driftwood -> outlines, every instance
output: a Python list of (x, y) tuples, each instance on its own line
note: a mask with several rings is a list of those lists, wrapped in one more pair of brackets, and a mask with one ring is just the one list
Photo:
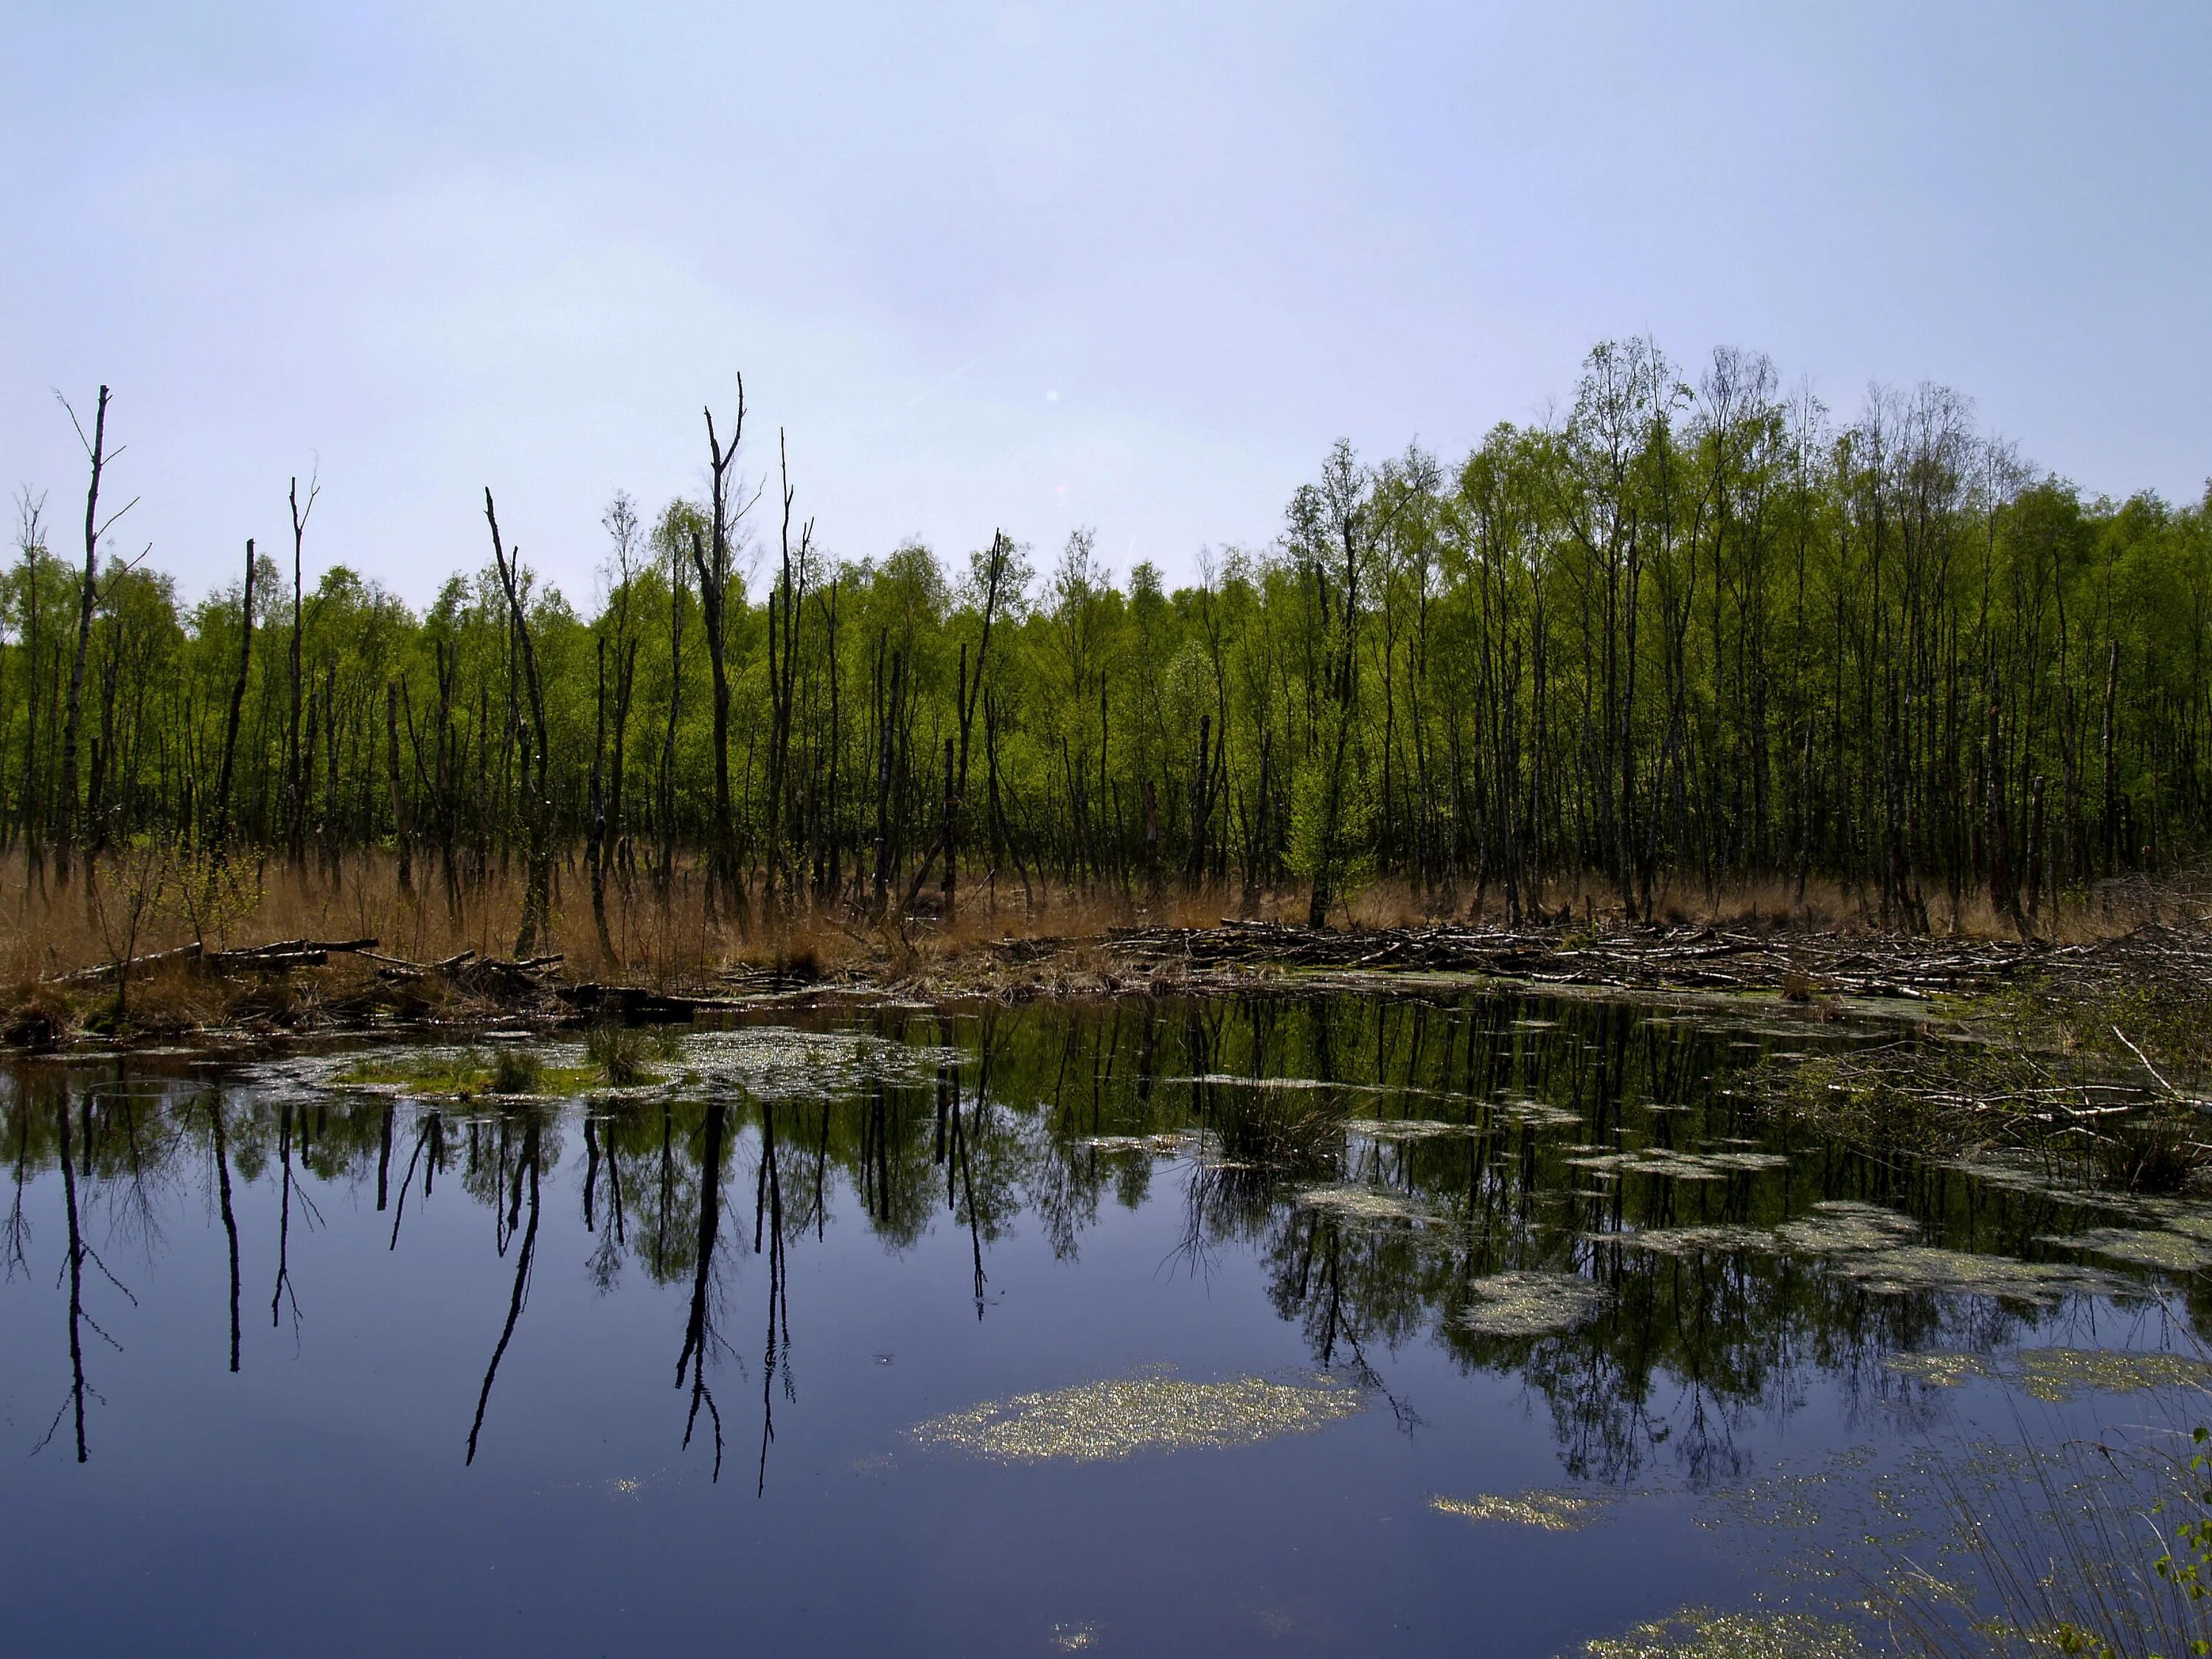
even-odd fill
[(1447, 926), (1338, 931), (1224, 919), (1220, 927), (1200, 929), (1148, 927), (1116, 931), (1107, 940), (1118, 959), (1141, 972), (1228, 975), (1273, 967), (1326, 970), (1450, 972), (1565, 986), (1638, 989), (1783, 990), (1798, 996), (1818, 994), (1925, 1000), (1937, 994), (1982, 994), (2033, 975), (2096, 983), (2138, 979), (2147, 975), (2203, 981), (2212, 977), (2212, 934), (2154, 926), (2096, 944), (2056, 946), (2042, 943), (1702, 927), (1632, 927), (1596, 933)]
[(559, 999), (574, 1014), (583, 1017), (659, 1023), (690, 1021), (702, 1012), (727, 1012), (747, 1006), (732, 999), (670, 994), (636, 986), (591, 982), (557, 988)]
[(102, 983), (114, 979), (125, 965), (132, 975), (171, 963), (189, 963), (202, 971), (216, 974), (288, 971), (295, 968), (325, 965), (330, 955), (343, 953), (371, 955), (380, 941), (374, 937), (356, 939), (323, 941), (301, 939), (227, 951), (209, 951), (198, 943), (134, 957), (126, 964), (110, 962), (57, 976), (46, 982), (62, 987)]

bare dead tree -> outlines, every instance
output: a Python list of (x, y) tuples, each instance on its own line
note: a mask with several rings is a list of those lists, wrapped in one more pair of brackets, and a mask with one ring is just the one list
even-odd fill
[(301, 743), (304, 627), (302, 569), (304, 531), (319, 491), (318, 475), (312, 475), (306, 503), (301, 503), (295, 475), (291, 478), (289, 501), (294, 544), (294, 611), (289, 655), (290, 708), (286, 761), (290, 854), (295, 866), (303, 866), (305, 850), (306, 784)]
[(104, 384), (99, 390), (94, 434), (88, 440), (72, 407), (57, 392), (86, 453), (90, 470), (84, 520), (84, 567), (80, 588), (78, 629), (66, 696), (61, 757), (60, 790), (56, 806), (55, 840), (58, 845), (58, 871), (65, 882), (70, 871), (70, 848), (76, 830), (78, 752), (83, 686), (97, 593), (97, 552), (99, 543), (115, 522), (136, 505), (136, 497), (103, 521), (99, 518), (99, 500), (105, 469), (123, 451), (107, 452), (105, 446), (105, 422), (111, 393)]
[(738, 410), (727, 447), (720, 441), (711, 409), (705, 411), (710, 456), (710, 541), (703, 547), (695, 530), (691, 541), (708, 640), (714, 702), (713, 719), (715, 793), (708, 874), (708, 902), (711, 908), (719, 896), (743, 920), (743, 908), (728, 766), (730, 686), (726, 659), (729, 586), (732, 573), (734, 540), (742, 521), (759, 497), (760, 487), (745, 501), (734, 468), (747, 409), (741, 374), (738, 376)]
[[(527, 866), (524, 905), (515, 949), (519, 959), (536, 953), (541, 931), (550, 936), (550, 838), (552, 808), (549, 775), (547, 726), (542, 684), (532, 635), (523, 601), (523, 578), (518, 547), (512, 560), (504, 548), (491, 490), (485, 489), (485, 510), (494, 546), (495, 563), (519, 644), (531, 723), (526, 732), (520, 779), (526, 799)], [(534, 781), (532, 769), (532, 750), (536, 758)]]
[(254, 541), (249, 538), (246, 544), (245, 574), (240, 606), (241, 635), (239, 670), (232, 689), (227, 718), (216, 799), (209, 834), (219, 854), (227, 839), (229, 804), (236, 748), (250, 667), (253, 617), (253, 592), (256, 568)]

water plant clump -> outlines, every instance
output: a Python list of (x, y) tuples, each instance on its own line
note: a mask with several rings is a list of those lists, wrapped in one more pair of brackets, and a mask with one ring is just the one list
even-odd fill
[(2178, 1230), (2106, 1227), (2069, 1237), (2046, 1237), (2038, 1242), (2078, 1249), (2115, 1261), (2176, 1273), (2195, 1273), (2212, 1267), (2212, 1242)]
[(1784, 1224), (1775, 1230), (1776, 1244), (1787, 1252), (1813, 1255), (1849, 1255), (1898, 1249), (1918, 1237), (1918, 1223), (1897, 1212), (1856, 1200), (1826, 1200), (1814, 1203), (1807, 1217)]
[(542, 1057), (530, 1048), (518, 1045), (501, 1047), (495, 1052), (489, 1080), (489, 1092), (502, 1095), (525, 1095), (537, 1092), (544, 1080), (545, 1069)]
[(1349, 1133), (1376, 1141), (1394, 1142), (1421, 1140), (1469, 1135), (1481, 1133), (1477, 1126), (1441, 1120), (1415, 1119), (1355, 1119), (1347, 1121), (1343, 1127)]
[(1838, 1258), (1831, 1270), (1876, 1294), (1901, 1295), (1930, 1291), (1974, 1294), (2043, 1305), (2054, 1305), (2073, 1295), (2124, 1296), (2130, 1288), (2125, 1281), (2098, 1270), (2063, 1264), (2031, 1262), (2002, 1256), (1973, 1254), (1928, 1246), (1905, 1245), (1887, 1249), (1868, 1251)]
[(1351, 1221), (1375, 1224), (1396, 1222), (1416, 1223), (1427, 1219), (1426, 1207), (1405, 1194), (1379, 1188), (1355, 1183), (1339, 1183), (1307, 1188), (1297, 1194), (1297, 1202), (1302, 1207), (1316, 1210)]
[(592, 1027), (585, 1038), (585, 1053), (590, 1062), (600, 1068), (609, 1084), (620, 1089), (657, 1080), (648, 1064), (656, 1047), (651, 1036), (640, 1028), (609, 1022)]
[(1356, 1415), (1367, 1407), (1366, 1395), (1358, 1388), (1322, 1381), (1289, 1382), (1252, 1376), (1212, 1383), (1192, 1382), (1162, 1375), (1103, 1380), (1057, 1390), (1019, 1395), (921, 1423), (908, 1432), (924, 1449), (955, 1450), (989, 1461), (1012, 1463), (1112, 1462), (1147, 1452), (1239, 1448), (1290, 1435), (1310, 1433)]
[(1514, 1494), (1484, 1494), (1468, 1500), (1433, 1494), (1429, 1500), (1430, 1507), (1437, 1512), (1471, 1520), (1510, 1523), (1558, 1533), (1577, 1530), (1600, 1517), (1613, 1501), (1608, 1495), (1534, 1489)]
[(1648, 1229), (1591, 1235), (1592, 1240), (1671, 1256), (1687, 1256), (1705, 1254), (1730, 1255), (1774, 1250), (1777, 1238), (1772, 1230), (1741, 1224), (1715, 1224), (1682, 1227)]
[(1547, 1270), (1511, 1270), (1473, 1280), (1468, 1287), (1474, 1299), (1453, 1321), (1460, 1328), (1479, 1335), (1499, 1337), (1535, 1337), (1554, 1334), (1574, 1328), (1594, 1316), (1608, 1298), (1605, 1288), (1577, 1274)]
[(1809, 1614), (1761, 1610), (1722, 1613), (1694, 1606), (1639, 1625), (1620, 1636), (1593, 1640), (1578, 1650), (1583, 1659), (1861, 1659), (1869, 1650), (1850, 1626)]
[(1911, 1352), (1891, 1355), (1885, 1364), (1893, 1372), (1929, 1386), (1953, 1389), (1973, 1381), (1989, 1381), (2017, 1387), (2040, 1402), (2057, 1405), (2084, 1393), (2120, 1395), (2204, 1388), (2212, 1379), (2212, 1365), (2203, 1359), (2166, 1350), (2085, 1350), (2060, 1347), (2033, 1347), (2007, 1355), (1945, 1352)]

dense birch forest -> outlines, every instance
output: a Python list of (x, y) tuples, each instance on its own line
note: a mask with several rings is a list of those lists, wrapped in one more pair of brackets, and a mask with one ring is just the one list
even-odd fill
[(1978, 430), (1966, 399), (1940, 387), (1873, 391), (1848, 412), (1785, 391), (1765, 358), (1726, 349), (1692, 369), (1637, 339), (1597, 346), (1555, 420), (1496, 428), (1466, 457), (1328, 451), (1266, 546), (1206, 554), (1176, 588), (1148, 563), (1112, 576), (1087, 532), (1046, 550), (980, 526), (974, 547), (834, 556), (818, 545), (799, 486), (799, 450), (735, 399), (702, 422), (702, 494), (661, 504), (614, 495), (599, 525), (605, 573), (588, 612), (538, 576), (481, 501), (483, 565), (417, 611), (361, 572), (316, 558), (313, 480), (292, 481), (288, 544), (240, 547), (237, 581), (196, 599), (122, 543), (112, 459), (127, 402), (78, 407), (86, 477), (21, 494), (0, 642), (0, 833), (40, 886), (81, 878), (87, 859), (152, 842), (338, 879), (363, 851), (395, 860), (404, 886), (453, 907), (512, 867), (526, 892), (521, 952), (607, 902), (689, 892), (730, 927), (810, 907), (877, 917), (1071, 891), (1133, 898), (1194, 888), (1248, 908), (1286, 894), (1319, 925), (1370, 880), (1398, 880), (1439, 914), (1483, 907), (1518, 921), (1573, 884), (1647, 916), (1673, 892), (1829, 883), (1889, 927), (1939, 928), (1967, 906), (2022, 930), (2095, 880), (2193, 859), (2212, 827), (2212, 504), (2094, 499)]

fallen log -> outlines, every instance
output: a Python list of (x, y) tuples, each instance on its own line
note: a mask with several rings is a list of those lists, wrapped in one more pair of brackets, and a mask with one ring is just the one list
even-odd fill
[(558, 987), (555, 994), (577, 1016), (611, 1018), (639, 1022), (689, 1022), (702, 1012), (734, 1011), (747, 1006), (734, 999), (690, 996), (657, 992), (643, 987), (591, 982)]
[(57, 986), (94, 984), (111, 981), (126, 967), (132, 975), (173, 963), (193, 963), (204, 970), (217, 973), (247, 971), (286, 971), (297, 967), (325, 965), (330, 953), (371, 954), (380, 940), (371, 937), (348, 940), (319, 941), (304, 938), (222, 951), (209, 951), (199, 942), (130, 957), (128, 963), (109, 962), (55, 976), (46, 982)]

